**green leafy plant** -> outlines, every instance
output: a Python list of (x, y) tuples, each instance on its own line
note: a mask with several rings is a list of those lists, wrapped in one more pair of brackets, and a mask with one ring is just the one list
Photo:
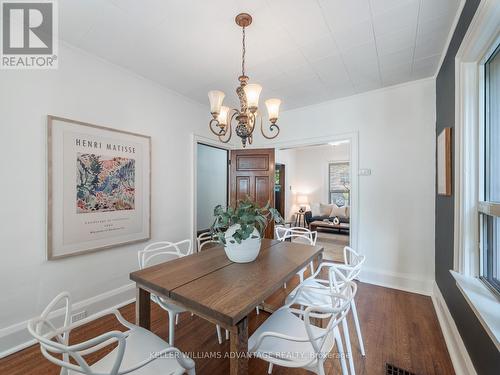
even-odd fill
[(239, 224), (240, 226), (234, 233), (228, 242), (240, 244), (243, 240), (250, 238), (257, 238), (257, 236), (253, 235), (254, 229), (258, 229), (261, 239), (268, 224), (272, 219), (276, 223), (283, 223), (283, 219), (277, 210), (271, 207), (269, 201), (264, 207), (260, 207), (248, 197), (246, 199), (239, 201), (236, 208), (231, 207), (225, 208), (220, 205), (216, 206), (214, 210), (215, 220), (211, 228), (212, 236), (225, 246), (226, 242), (225, 232), (231, 225)]

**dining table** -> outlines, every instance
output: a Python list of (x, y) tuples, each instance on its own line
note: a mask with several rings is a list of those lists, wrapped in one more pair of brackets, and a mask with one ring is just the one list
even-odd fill
[(248, 315), (258, 306), (280, 288), (300, 270), (317, 258), (321, 262), (323, 250), (322, 246), (313, 246), (301, 243), (262, 239), (260, 252), (256, 260), (248, 263), (236, 263), (227, 258), (223, 246), (218, 246), (196, 253), (130, 273), (130, 279), (136, 283), (136, 324), (150, 331), (151, 317), (151, 294), (165, 298), (193, 313), (230, 331), (230, 350), (229, 354), (231, 375), (248, 374)]

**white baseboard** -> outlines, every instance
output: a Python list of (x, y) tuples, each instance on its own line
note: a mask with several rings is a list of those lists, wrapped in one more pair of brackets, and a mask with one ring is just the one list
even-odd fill
[(381, 286), (430, 296), (432, 295), (433, 281), (432, 279), (425, 279), (417, 277), (414, 275), (381, 271), (375, 269), (364, 267), (360, 276), (360, 281), (367, 283)]
[[(82, 301), (73, 304), (73, 313), (78, 313), (79, 311), (86, 310), (89, 316), (96, 313), (121, 307), (127, 304), (132, 303), (135, 299), (135, 284), (128, 284), (123, 286)], [(28, 321), (24, 321), (2, 329), (0, 329), (0, 359), (34, 344), (35, 342), (32, 338), (27, 329)], [(63, 316), (62, 309), (55, 313), (53, 317)]]
[(437, 315), (438, 319), (450, 356), (456, 375), (477, 375), (471, 360), (451, 314), (437, 284), (434, 281), (432, 299)]

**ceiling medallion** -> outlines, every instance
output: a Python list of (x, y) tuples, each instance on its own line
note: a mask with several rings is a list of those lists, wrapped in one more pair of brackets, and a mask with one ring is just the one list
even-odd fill
[(235, 20), (236, 24), (242, 28), (242, 74), (238, 78), (240, 83), (236, 90), (240, 104), (240, 109), (230, 108), (222, 105), (225, 95), (222, 91), (217, 90), (209, 91), (208, 95), (210, 103), (210, 111), (213, 117), (209, 123), (210, 130), (218, 137), (221, 142), (225, 143), (229, 142), (232, 136), (232, 128), (233, 120), (235, 120), (235, 129), (236, 135), (240, 137), (244, 148), (248, 144), (252, 144), (255, 125), (260, 119), (260, 126), (262, 135), (268, 139), (276, 138), (279, 133), (280, 129), (276, 123), (278, 119), (279, 111), (281, 100), (273, 98), (265, 101), (269, 117), (269, 136), (264, 130), (262, 116), (259, 111), (258, 106), (259, 98), (262, 88), (259, 84), (252, 83), (248, 83), (249, 78), (245, 73), (245, 55), (246, 51), (245, 42), (245, 30), (252, 22), (252, 18), (250, 14), (242, 13), (236, 16)]

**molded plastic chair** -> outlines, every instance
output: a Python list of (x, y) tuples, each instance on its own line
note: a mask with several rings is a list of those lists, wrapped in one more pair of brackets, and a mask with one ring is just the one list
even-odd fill
[[(309, 229), (302, 227), (293, 227), (289, 228), (278, 226), (275, 229), (276, 239), (279, 241), (285, 241), (289, 239), (293, 242), (298, 242), (308, 244), (313, 246), (316, 244), (317, 236), (317, 231), (310, 231)], [(305, 267), (296, 274), (299, 275), (300, 282), (304, 282), (304, 273), (307, 267)], [(310, 266), (311, 276), (314, 272), (314, 265), (312, 260)], [(286, 282), (284, 286), (286, 289)]]
[[(170, 346), (163, 340), (151, 332), (128, 322), (121, 315), (118, 310), (109, 311), (91, 316), (74, 324), (70, 324), (72, 310), (70, 293), (62, 292), (44, 309), (40, 317), (31, 320), (28, 324), (29, 333), (39, 342), (42, 355), (51, 362), (61, 367), (60, 375), (75, 375), (79, 374), (92, 375), (122, 375), (126, 374), (155, 375), (165, 373), (195, 375), (195, 363), (176, 348)], [(69, 345), (70, 332), (75, 328), (109, 314), (114, 314), (120, 323), (129, 329), (125, 333), (117, 330), (105, 333), (86, 341), (80, 343)], [(84, 357), (110, 345), (118, 344), (111, 352), (92, 365), (88, 364)], [(60, 303), (64, 304), (65, 315), (62, 327), (56, 328), (54, 324), (49, 318), (51, 314)]]
[[(322, 288), (332, 293), (337, 293), (346, 283), (351, 282), (357, 278), (365, 261), (365, 256), (359, 254), (351, 248), (346, 246), (344, 249), (344, 264), (326, 262), (322, 262), (314, 274), (303, 282), (302, 285), (317, 288)], [(329, 298), (318, 294), (309, 293), (306, 289), (299, 297), (295, 299), (296, 303), (302, 306), (307, 306), (327, 303)], [(365, 357), (365, 350), (356, 307), (355, 300), (351, 300), (351, 308), (359, 344), (361, 354)], [(346, 322), (343, 322), (343, 329), (346, 342), (346, 348), (349, 358), (349, 362), (351, 374), (355, 374), (354, 364), (351, 347), (348, 327)], [(320, 275), (324, 268), (328, 269), (328, 279), (322, 279)], [(296, 292), (300, 289), (296, 288), (287, 298), (287, 301), (294, 299)]]
[(209, 232), (205, 232), (200, 234), (197, 238), (197, 250), (198, 252), (202, 251), (205, 246), (211, 245), (208, 247), (211, 247), (219, 243), (218, 241), (214, 239), (213, 235)]
[[(164, 241), (153, 243), (147, 246), (145, 249), (138, 252), (138, 259), (140, 269), (174, 259), (180, 258), (192, 254), (193, 252), (191, 240), (188, 239), (175, 243)], [(151, 299), (162, 308), (167, 311), (169, 319), (169, 341), (170, 345), (174, 345), (174, 334), (175, 326), (178, 322), (178, 314), (188, 311), (177, 305), (172, 300), (151, 294)], [(216, 325), (218, 341), (220, 345), (222, 341), (220, 326)]]
[[(347, 282), (339, 289), (339, 293), (331, 293), (325, 289), (306, 286), (300, 286), (296, 293), (296, 298), (300, 298), (301, 293), (307, 290), (309, 294), (320, 294), (328, 299), (329, 303), (322, 305), (309, 306), (303, 310), (290, 307), (297, 304), (294, 298), (270, 316), (254, 333), (249, 340), (250, 352), (270, 363), (269, 373), (271, 373), (273, 365), (278, 365), (293, 368), (303, 368), (321, 375), (325, 375), (324, 362), (336, 344), (343, 375), (347, 375), (347, 368), (343, 349), (343, 345), (338, 326), (346, 317), (350, 308), (350, 304), (356, 292), (357, 285), (352, 282)], [(311, 318), (328, 322), (325, 328), (318, 327), (312, 323)]]

